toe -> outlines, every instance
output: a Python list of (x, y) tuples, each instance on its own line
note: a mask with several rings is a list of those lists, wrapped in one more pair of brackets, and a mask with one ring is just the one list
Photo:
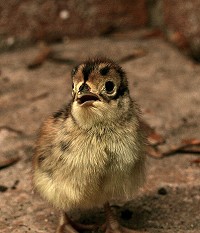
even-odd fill
[(114, 228), (108, 227), (106, 229), (105, 233), (139, 233), (139, 232), (132, 229), (131, 229), (124, 227), (123, 227), (119, 225), (119, 226)]
[[(65, 233), (78, 233), (78, 231), (77, 231), (70, 225), (66, 225), (65, 228)], [(64, 233), (64, 232), (63, 231), (63, 233)]]

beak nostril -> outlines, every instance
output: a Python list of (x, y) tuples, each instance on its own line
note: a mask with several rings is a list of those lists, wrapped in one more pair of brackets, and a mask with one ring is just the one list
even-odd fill
[(83, 83), (79, 88), (79, 92), (86, 92), (90, 90), (90, 87), (85, 83)]

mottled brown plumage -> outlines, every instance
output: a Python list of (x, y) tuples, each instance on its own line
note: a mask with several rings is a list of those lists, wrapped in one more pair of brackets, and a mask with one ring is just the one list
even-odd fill
[(137, 105), (131, 99), (129, 93), (127, 79), (125, 73), (122, 68), (109, 59), (94, 59), (85, 62), (79, 65), (72, 70), (72, 80), (73, 84), (72, 97), (72, 101), (66, 106), (45, 121), (41, 129), (34, 158), (34, 186), (41, 196), (55, 207), (63, 211), (56, 233), (64, 232), (64, 228), (68, 233), (77, 232), (73, 227), (71, 221), (66, 214), (67, 211), (75, 209), (86, 209), (98, 206), (104, 206), (106, 211), (107, 219), (105, 227), (107, 233), (132, 232), (134, 231), (121, 227), (111, 213), (108, 202), (112, 201), (123, 200), (129, 200), (133, 198), (135, 193), (144, 182), (145, 176), (145, 139), (140, 127), (139, 113)]

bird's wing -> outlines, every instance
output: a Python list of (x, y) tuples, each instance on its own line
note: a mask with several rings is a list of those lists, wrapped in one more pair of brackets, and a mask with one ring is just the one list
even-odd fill
[[(52, 162), (50, 157), (51, 157), (56, 146), (58, 146), (57, 143), (56, 138), (59, 137), (60, 131), (63, 127), (64, 123), (69, 116), (70, 112), (70, 107), (69, 105), (64, 107), (45, 120), (41, 127), (39, 131), (39, 135), (37, 141), (34, 155), (33, 156), (33, 168), (36, 169), (40, 167), (40, 166), (45, 160), (47, 164), (45, 165), (48, 166), (48, 160), (49, 162), (49, 167)], [(64, 145), (59, 145), (62, 146)]]

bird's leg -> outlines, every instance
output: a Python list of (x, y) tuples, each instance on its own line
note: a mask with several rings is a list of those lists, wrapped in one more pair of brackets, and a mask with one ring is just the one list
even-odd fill
[(103, 226), (103, 227), (105, 231), (105, 233), (135, 233), (137, 232), (131, 229), (126, 228), (120, 225), (116, 218), (112, 212), (111, 208), (110, 207), (109, 203), (106, 203), (104, 206), (106, 217), (106, 222)]
[(60, 218), (58, 226), (56, 230), (56, 233), (66, 233), (64, 232), (71, 233), (78, 233), (73, 227), (71, 223), (71, 220), (70, 219), (65, 212), (62, 212)]
[(83, 230), (94, 230), (98, 228), (98, 226), (94, 224), (89, 225), (85, 225), (80, 223), (76, 223), (71, 220), (65, 212), (62, 212), (61, 215), (58, 227), (57, 228), (56, 233), (78, 233), (79, 229), (80, 231)]

